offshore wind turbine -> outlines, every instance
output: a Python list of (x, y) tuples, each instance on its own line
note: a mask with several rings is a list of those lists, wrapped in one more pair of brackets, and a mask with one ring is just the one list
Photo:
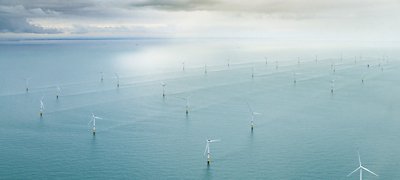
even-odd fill
[(163, 95), (162, 93), (163, 97), (165, 97), (165, 93), (166, 85), (168, 85), (164, 82), (161, 83), (161, 84), (163, 88)]
[(366, 75), (365, 73), (362, 77), (362, 84), (364, 84), (364, 80), (365, 80)]
[(117, 88), (119, 88), (120, 84), (120, 78), (118, 74), (119, 73), (115, 73), (115, 74), (117, 81)]
[(91, 119), (88, 123), (88, 126), (91, 122), (92, 124), (92, 132), (94, 136), (96, 132), (96, 126), (95, 128), (96, 124), (96, 119), (102, 119), (102, 118), (95, 116), (92, 112), (92, 116)]
[(101, 76), (100, 82), (103, 82), (104, 78), (103, 72), (100, 72)]
[(266, 66), (268, 63), (268, 59), (269, 58), (265, 57), (265, 62)]
[(61, 89), (58, 85), (57, 87), (57, 91), (56, 98), (58, 100), (61, 93)]
[(182, 65), (182, 71), (185, 71), (185, 62), (183, 60)]
[(331, 66), (332, 72), (335, 73), (336, 71), (336, 67), (335, 63), (332, 63)]
[(205, 64), (204, 67), (204, 74), (207, 74), (207, 64)]
[(254, 125), (254, 119), (255, 115), (261, 115), (261, 113), (255, 112), (254, 112), (249, 104), (250, 103), (247, 103), (248, 109), (249, 107), (249, 111), (251, 114), (251, 119), (250, 123), (251, 127), (251, 131), (253, 131)]
[(230, 68), (230, 59), (228, 57), (227, 62), (227, 66), (229, 70)]
[(358, 153), (359, 167), (357, 168), (346, 176), (348, 177), (354, 173), (355, 172), (359, 170), (360, 172), (360, 180), (362, 180), (362, 171), (364, 170), (376, 176), (378, 176), (377, 174), (371, 171), (363, 166), (362, 165), (362, 164), (359, 152)]
[(42, 117), (44, 109), (46, 109), (44, 107), (43, 98), (44, 98), (43, 95), (40, 101), (40, 117)]
[(278, 69), (279, 65), (277, 59), (275, 62), (276, 66), (276, 71)]
[(252, 70), (251, 68), (252, 73), (251, 76), (253, 80), (254, 77), (254, 66), (252, 66)]
[(186, 103), (185, 108), (185, 112), (187, 116), (189, 113), (190, 106), (189, 105), (189, 97), (191, 96), (186, 96), (188, 97), (177, 97), (185, 101)]
[(32, 78), (28, 77), (23, 79), (25, 80), (25, 84), (26, 92), (29, 92), (29, 80)]
[(334, 81), (336, 80), (332, 79), (331, 82), (331, 94), (335, 93), (334, 92), (334, 84), (335, 86)]
[(206, 147), (204, 153), (205, 156), (207, 153), (207, 165), (209, 165), (211, 161), (210, 145), (210, 144), (215, 142), (219, 142), (221, 140), (215, 139), (217, 140), (213, 140), (207, 139), (206, 142)]
[(293, 83), (296, 84), (297, 80), (296, 76), (296, 72), (294, 70), (293, 73)]

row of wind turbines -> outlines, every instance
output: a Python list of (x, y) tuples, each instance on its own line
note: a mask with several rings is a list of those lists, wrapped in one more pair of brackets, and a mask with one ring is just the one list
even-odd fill
[[(210, 144), (221, 141), (222, 140), (216, 139), (207, 139), (204, 154), (207, 158), (207, 164), (210, 165), (211, 157)], [(90, 120), (87, 124), (91, 126), (92, 134), (95, 135), (96, 133), (96, 120), (100, 120), (103, 118), (96, 116), (93, 112)], [(254, 124), (255, 116), (260, 115), (262, 113), (254, 112), (252, 108), (249, 103), (246, 103), (248, 107), (251, 119), (250, 120), (250, 127), (252, 132), (254, 128)], [(364, 170), (374, 175), (379, 176), (373, 172), (362, 166), (361, 162), (361, 158), (358, 152), (359, 163), (359, 167), (352, 172), (347, 176), (349, 176), (359, 170), (360, 172), (360, 179), (362, 179), (362, 171)], [(180, 98), (186, 102), (185, 109), (185, 114), (188, 115), (190, 107), (189, 104), (189, 97)], [(43, 115), (44, 109), (43, 96), (40, 100), (40, 117), (44, 116)], [(166, 88), (167, 84), (164, 82), (161, 83), (162, 89), (162, 97), (165, 98), (166, 96)], [(25, 78), (26, 88), (26, 92), (29, 92), (29, 80), (32, 78)], [(56, 86), (57, 90), (56, 98), (58, 100), (61, 93), (61, 88), (58, 86)], [(115, 75), (118, 89), (120, 86), (120, 78), (116, 72)], [(293, 83), (296, 84), (297, 82), (297, 73), (293, 71)], [(334, 85), (335, 82), (332, 78), (331, 83), (331, 93), (334, 94)], [(332, 63), (331, 69), (334, 73), (336, 70), (336, 65)], [(252, 67), (251, 72), (251, 77), (254, 78), (254, 67)], [(104, 80), (104, 74), (102, 71), (100, 81), (103, 82)], [(207, 63), (204, 66), (204, 73), (207, 74)], [(279, 66), (277, 61), (275, 61), (275, 67), (277, 70)], [(185, 71), (185, 64), (183, 61), (182, 66), (182, 70)], [(227, 67), (230, 68), (230, 60), (228, 60)], [(265, 64), (268, 64), (268, 58), (265, 58)], [(298, 64), (301, 64), (300, 58), (298, 58)], [(318, 59), (316, 56), (316, 63), (318, 63)], [(364, 82), (364, 75), (361, 81)], [(371, 65), (367, 64), (368, 68)]]

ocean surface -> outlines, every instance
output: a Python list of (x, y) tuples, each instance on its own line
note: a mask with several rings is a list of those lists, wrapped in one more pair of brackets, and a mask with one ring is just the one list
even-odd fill
[[(378, 44), (369, 42), (362, 46), (338, 43), (297, 41), (293, 42), (245, 39), (131, 39), (127, 40), (43, 40), (5, 41), (0, 44), (0, 179), (264, 179), (283, 180), (359, 179), (359, 174), (347, 175), (358, 167), (358, 150), (364, 166), (380, 176), (375, 176), (364, 171), (364, 179), (400, 179), (400, 102), (400, 78), (399, 47), (394, 44)], [(222, 140), (211, 144), (211, 163), (208, 167), (204, 151), (207, 139), (218, 139)], [(90, 123), (92, 113), (102, 118), (96, 121), (96, 136), (92, 135)], [(251, 115), (248, 105), (261, 115), (255, 115), (253, 132), (250, 127)], [(38, 116), (42, 97), (44, 106), (43, 117)], [(185, 114), (186, 102), (184, 98), (188, 98), (189, 114)], [(166, 83), (164, 99), (162, 83)], [(61, 90), (57, 100), (57, 85)], [(116, 72), (119, 77), (119, 89), (117, 83)]]

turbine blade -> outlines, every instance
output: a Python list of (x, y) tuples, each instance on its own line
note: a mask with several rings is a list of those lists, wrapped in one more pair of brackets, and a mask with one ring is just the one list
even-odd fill
[(219, 139), (215, 139), (217, 140), (210, 140), (210, 142), (218, 142), (222, 140)]
[(349, 176), (361, 168), (362, 167), (359, 167), (353, 171), (346, 176)]
[(367, 171), (376, 176), (379, 176), (377, 174), (362, 166), (361, 167), (361, 168)]
[(359, 163), (360, 167), (362, 163), (361, 162), (360, 154), (359, 151), (357, 151), (358, 155)]
[(253, 113), (253, 111), (249, 103), (247, 101), (246, 103), (249, 109), (250, 113)]
[(206, 147), (204, 152), (204, 156), (205, 156), (207, 151), (209, 147), (209, 144), (207, 142)]

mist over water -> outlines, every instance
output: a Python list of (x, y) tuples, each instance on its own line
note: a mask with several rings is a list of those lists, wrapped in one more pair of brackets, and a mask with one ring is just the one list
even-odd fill
[[(129, 40), (61, 40), (6, 42), (0, 43), (0, 179), (229, 179), (358, 179), (358, 173), (346, 178), (348, 173), (358, 167), (358, 149), (364, 166), (378, 174), (380, 179), (400, 179), (397, 165), (400, 160), (398, 140), (400, 87), (399, 82), (399, 46), (395, 43), (367, 42), (303, 41), (282, 41), (263, 39), (135, 39)], [(212, 163), (207, 167), (204, 151), (207, 137), (223, 141), (211, 144)], [(96, 121), (96, 136), (92, 135), (89, 123), (92, 112), (104, 119)], [(250, 104), (253, 110), (262, 114), (255, 117), (254, 132), (250, 130), (251, 115), (245, 102)], [(45, 108), (42, 118), (38, 115), (42, 96)], [(189, 97), (189, 115), (185, 116), (185, 97)], [(162, 82), (166, 83), (166, 98), (162, 97)], [(29, 77), (29, 93), (25, 91), (25, 78)], [(61, 88), (60, 98), (56, 100), (57, 86)], [(116, 72), (120, 77), (120, 87), (117, 89)], [(374, 179), (373, 175), (364, 172), (364, 178)], [(331, 80), (334, 80), (334, 93), (331, 94)], [(105, 79), (101, 83), (101, 71)]]

